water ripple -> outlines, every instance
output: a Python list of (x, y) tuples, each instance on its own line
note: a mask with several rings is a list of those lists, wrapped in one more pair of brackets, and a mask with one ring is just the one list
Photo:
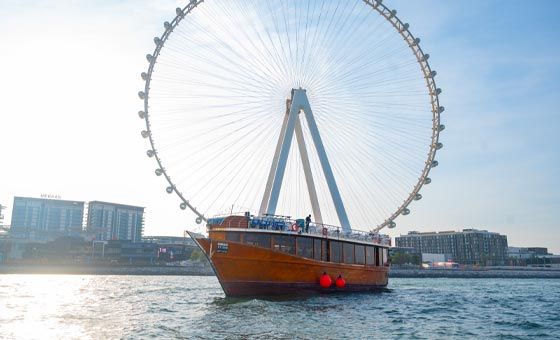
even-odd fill
[(94, 339), (117, 338), (133, 339), (144, 338), (257, 339), (295, 339), (339, 338), (346, 339), (395, 338), (418, 339), (491, 338), (513, 339), (558, 338), (560, 334), (560, 280), (442, 279), (392, 279), (389, 291), (372, 294), (344, 294), (268, 299), (249, 299), (225, 298), (215, 277), (202, 277), (19, 275), (2, 275), (0, 279), (0, 338), (37, 338)]

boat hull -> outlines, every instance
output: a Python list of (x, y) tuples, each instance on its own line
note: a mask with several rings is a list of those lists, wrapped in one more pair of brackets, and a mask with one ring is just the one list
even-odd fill
[(279, 296), (308, 295), (341, 292), (370, 292), (381, 291), (385, 289), (387, 285), (347, 285), (343, 288), (332, 287), (327, 289), (321, 288), (318, 282), (310, 283), (292, 282), (252, 282), (244, 281), (242, 282), (228, 282), (223, 284), (224, 290), (227, 296), (236, 297), (267, 296)]
[[(263, 296), (308, 294), (338, 292), (355, 292), (374, 291), (384, 289), (388, 282), (388, 266), (372, 266), (326, 262), (306, 258), (278, 251), (235, 242), (205, 238), (194, 238), (209, 259), (226, 296)], [(318, 283), (323, 272), (330, 276), (333, 283), (330, 287), (324, 288)], [(338, 288), (334, 283), (339, 274), (346, 282), (344, 287)]]

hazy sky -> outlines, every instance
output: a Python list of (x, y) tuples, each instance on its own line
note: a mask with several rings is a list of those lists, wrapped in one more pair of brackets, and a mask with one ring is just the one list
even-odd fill
[[(155, 162), (144, 155), (148, 145), (140, 136), (142, 122), (136, 115), (142, 104), (136, 94), (143, 84), (138, 74), (147, 68), (145, 55), (153, 50), (153, 37), (162, 33), (164, 20), (171, 20), (180, 1), (78, 1), (22, 1), (0, 0), (0, 58), (2, 65), (0, 124), (0, 203), (8, 207), (5, 220), (9, 224), (13, 195), (38, 196), (42, 193), (60, 194), (63, 199), (111, 201), (147, 207), (145, 235), (181, 235), (183, 230), (194, 225), (194, 216), (178, 209), (179, 199), (166, 193), (164, 179), (154, 176)], [(445, 146), (438, 156), (440, 165), (430, 174), (434, 182), (422, 190), (424, 199), (414, 205), (411, 215), (399, 218), (393, 236), (413, 230), (421, 231), (478, 228), (507, 234), (510, 246), (545, 246), (560, 253), (560, 224), (557, 217), (560, 199), (560, 48), (556, 42), (560, 29), (560, 1), (433, 1), (386, 1), (422, 40), (422, 48), (431, 55), (431, 65), (438, 72), (437, 81), (443, 92), (441, 99), (447, 128), (440, 137)]]

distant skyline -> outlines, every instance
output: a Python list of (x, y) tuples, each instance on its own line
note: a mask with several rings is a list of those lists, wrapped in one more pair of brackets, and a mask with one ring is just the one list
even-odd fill
[[(144, 86), (139, 74), (148, 67), (144, 56), (153, 50), (153, 37), (162, 33), (164, 21), (173, 19), (175, 7), (187, 1), (87, 1), (83, 0), (29, 1), (3, 0), (0, 4), (0, 30), (4, 33), (0, 53), (4, 67), (0, 87), (3, 99), (0, 114), (0, 137), (2, 169), (0, 173), (0, 204), (6, 206), (5, 223), (9, 223), (14, 196), (40, 197), (41, 193), (60, 195), (62, 199), (91, 201), (98, 200), (146, 207), (145, 235), (182, 235), (183, 230), (196, 226), (193, 214), (180, 210), (178, 198), (165, 192), (166, 181), (154, 175), (155, 163), (145, 155), (147, 145), (140, 135), (142, 124), (137, 115), (142, 106), (136, 94)], [(439, 166), (431, 172), (433, 182), (422, 191), (423, 199), (411, 208), (412, 214), (397, 219), (397, 228), (388, 232), (393, 237), (411, 230), (424, 231), (459, 230), (465, 228), (483, 229), (507, 235), (509, 246), (543, 246), (560, 254), (560, 223), (556, 215), (560, 205), (560, 63), (560, 47), (555, 43), (560, 32), (560, 3), (552, 0), (530, 3), (519, 1), (453, 1), (433, 0), (420, 3), (400, 0), (386, 0), (385, 4), (398, 10), (398, 14), (421, 39), (422, 48), (429, 54), (432, 67), (438, 72), (437, 83), (443, 90), (440, 100), (446, 109), (443, 115), (446, 129), (440, 136), (445, 148), (438, 154)]]

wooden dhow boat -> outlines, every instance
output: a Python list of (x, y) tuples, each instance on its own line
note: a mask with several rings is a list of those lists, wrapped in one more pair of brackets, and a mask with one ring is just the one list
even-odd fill
[(224, 291), (227, 296), (262, 296), (319, 293), (342, 291), (370, 291), (382, 289), (387, 286), (389, 265), (388, 258), (389, 237), (375, 233), (361, 232), (354, 230), (350, 233), (344, 233), (339, 227), (310, 223), (306, 226), (304, 220), (294, 220), (284, 216), (272, 216), (256, 217), (242, 214), (207, 219), (208, 238), (188, 232), (209, 260)]

